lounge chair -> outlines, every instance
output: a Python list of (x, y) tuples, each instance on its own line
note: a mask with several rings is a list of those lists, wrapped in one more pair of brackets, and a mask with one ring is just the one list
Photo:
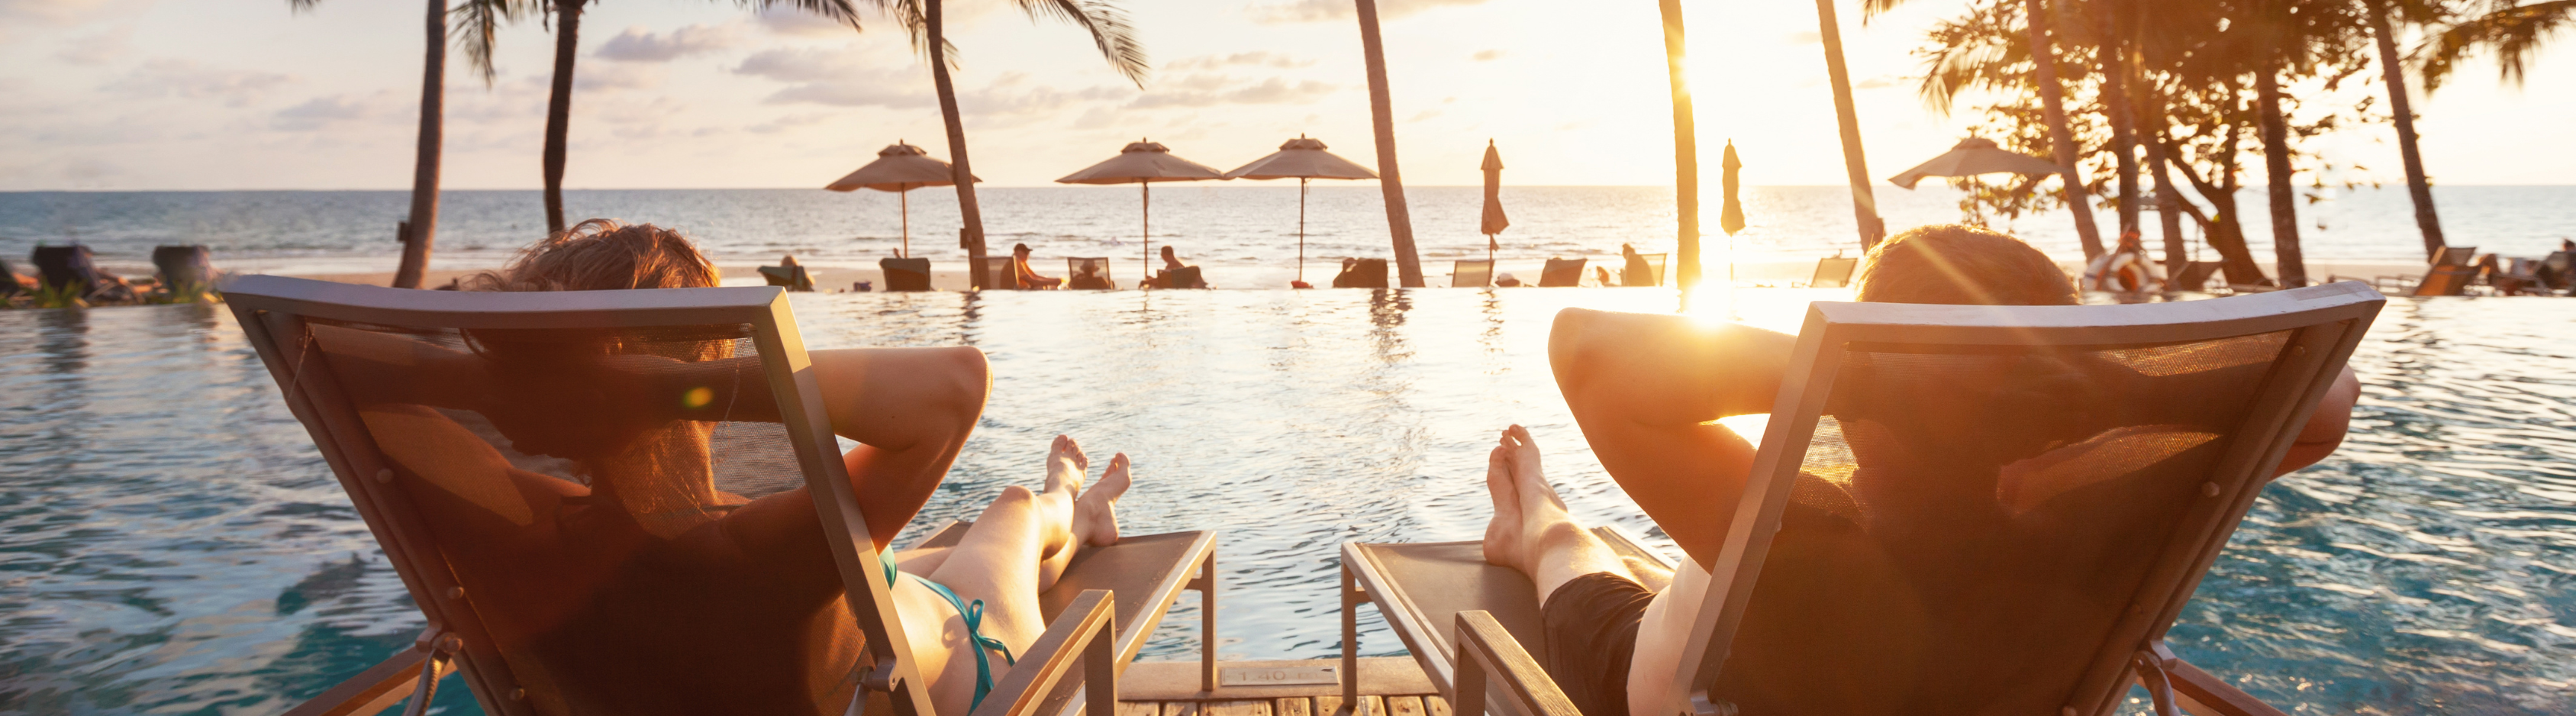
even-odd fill
[(1337, 288), (1389, 288), (1387, 260), (1380, 258), (1359, 258), (1347, 268), (1339, 272), (1332, 280), (1331, 286)]
[(2428, 263), (2427, 273), (2420, 275), (2386, 275), (2374, 277), (2372, 283), (2384, 292), (2401, 291), (2417, 296), (2459, 296), (2475, 277), (2471, 262), (2476, 253), (2476, 247), (2446, 246), (2439, 249)]
[(2576, 257), (2567, 251), (2556, 251), (2545, 257), (2535, 269), (2535, 274), (2546, 288), (2554, 290), (2567, 290), (2576, 289)]
[(988, 256), (973, 260), (974, 268), (986, 277), (984, 287), (989, 290), (1017, 290), (1023, 288), (1019, 284), (1013, 266), (1013, 257), (1006, 256)]
[[(487, 714), (698, 713), (849, 714), (933, 716), (925, 681), (899, 626), (887, 568), (870, 542), (784, 291), (771, 287), (511, 293), (413, 291), (251, 275), (224, 286), (234, 314), (429, 624), (412, 647), (289, 713), (373, 713), (407, 697), (418, 715), (451, 660)], [(1141, 535), (1084, 554), (1043, 600), (1048, 629), (1011, 667), (996, 666), (998, 684), (971, 716), (1068, 716), (1076, 708), (1112, 714), (1117, 674), (1180, 588), (1209, 587), (1212, 534)], [(752, 499), (801, 487), (811, 490), (834, 566), (822, 575), (773, 571), (680, 548), (679, 536)], [(573, 364), (609, 340), (624, 350)], [(619, 469), (577, 469), (567, 453)], [(712, 465), (676, 471), (658, 465)]]
[[(2076, 307), (2001, 307), (1817, 302), (1810, 307), (1741, 500), (1731, 519), (1708, 592), (1696, 611), (1674, 690), (1639, 708), (1693, 716), (1741, 713), (1999, 713), (2107, 715), (2142, 681), (2162, 714), (2252, 716), (2279, 712), (2171, 655), (2163, 636), (2381, 307), (2385, 297), (2357, 282), (2205, 301)], [(1529, 654), (1544, 653), (1539, 601), (1522, 574), (1482, 563), (1477, 543), (1343, 545), (1346, 625), (1358, 600), (1374, 602), (1460, 716), (1494, 710), (1530, 716), (1580, 716)], [(1958, 443), (2030, 455), (2000, 473), (1925, 476), (1904, 490), (1849, 491), (1854, 444), (1888, 450), (1885, 423), (1851, 418), (1907, 394), (2005, 371), (2030, 377), (2032, 411), (2019, 425), (2064, 424), (2049, 411), (2116, 427), (2071, 445), (2019, 445), (2025, 434), (2007, 427), (1950, 429)], [(2015, 515), (1976, 533), (1917, 529), (1897, 542), (1878, 542), (1852, 518), (1866, 509), (1874, 526), (1917, 513)], [(2076, 366), (2141, 382), (2123, 394), (2065, 399), (2064, 385), (2084, 386)], [(1938, 495), (1948, 502), (1891, 502), (1907, 495)], [(1642, 552), (1631, 541), (1609, 539), (1616, 550)], [(1346, 631), (1345, 659), (1359, 647)]]
[(1169, 269), (1162, 272), (1155, 277), (1153, 284), (1156, 288), (1204, 289), (1208, 287), (1199, 266), (1185, 266), (1177, 269)]
[(202, 294), (211, 289), (218, 275), (213, 265), (210, 250), (202, 245), (164, 245), (153, 248), (152, 257), (162, 291), (173, 296)]
[(1581, 258), (1571, 259), (1549, 258), (1542, 269), (1540, 287), (1575, 287), (1580, 285), (1588, 259)]
[(1835, 257), (1820, 258), (1808, 283), (1808, 287), (1817, 288), (1841, 288), (1848, 287), (1859, 260), (1855, 257)]
[(1114, 290), (1116, 285), (1111, 273), (1108, 257), (1067, 257), (1066, 288), (1070, 290)]
[(801, 265), (784, 265), (782, 266), (761, 266), (756, 269), (765, 279), (766, 285), (781, 287), (793, 292), (813, 292), (814, 285), (806, 268)]
[(1621, 285), (1627, 287), (1653, 287), (1662, 286), (1668, 255), (1663, 253), (1639, 255), (1642, 261), (1624, 266), (1620, 276)]
[(1451, 287), (1487, 287), (1492, 285), (1495, 261), (1490, 260), (1459, 260), (1454, 263)]
[(879, 261), (884, 277), (886, 291), (927, 291), (932, 290), (930, 261), (924, 258), (886, 258)]
[(132, 289), (124, 280), (97, 267), (90, 247), (75, 244), (66, 246), (37, 246), (31, 253), (31, 261), (39, 272), (40, 286), (44, 289), (91, 301), (123, 302), (135, 299)]

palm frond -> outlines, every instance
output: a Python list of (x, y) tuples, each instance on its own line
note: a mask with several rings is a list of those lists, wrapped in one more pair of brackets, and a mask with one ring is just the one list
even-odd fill
[(2576, 0), (2553, 0), (2527, 5), (2508, 6), (2454, 26), (2431, 38), (2418, 52), (2422, 57), (2419, 70), (2428, 93), (2437, 88), (2465, 57), (2480, 50), (2492, 50), (2498, 59), (2500, 81), (2519, 86), (2524, 81), (2527, 63), (2534, 58), (2542, 45), (2576, 19)]
[(541, 12), (541, 0), (460, 0), (449, 9), (449, 33), (455, 46), (465, 53), (470, 68), (480, 75), (488, 87), (497, 79), (492, 59), (498, 27), (505, 22), (514, 22), (529, 14)]
[[(784, 5), (796, 10), (813, 14), (844, 24), (856, 31), (862, 29), (858, 13), (851, 0), (735, 0), (737, 6), (748, 9), (765, 10)], [(857, 0), (880, 11), (892, 12), (888, 0)]]
[(1142, 87), (1150, 71), (1150, 62), (1123, 9), (1108, 0), (1014, 0), (1023, 11), (1036, 19), (1057, 19), (1085, 29), (1092, 37), (1103, 56), (1115, 71)]
[(1877, 16), (1893, 10), (1904, 4), (1906, 0), (1861, 0), (1862, 16), (1864, 25)]
[(309, 11), (318, 5), (319, 0), (287, 0), (292, 12), (304, 12)]

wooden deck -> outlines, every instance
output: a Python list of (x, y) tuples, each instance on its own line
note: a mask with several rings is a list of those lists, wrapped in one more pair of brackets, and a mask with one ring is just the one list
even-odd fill
[[(1199, 661), (1135, 662), (1121, 678), (1118, 716), (1333, 716), (1346, 713), (1338, 679), (1326, 682), (1319, 678), (1339, 669), (1339, 660), (1220, 662), (1218, 687), (1213, 693), (1200, 690)], [(1361, 658), (1359, 672), (1363, 704), (1358, 716), (1452, 716), (1452, 710), (1410, 658)], [(1299, 683), (1264, 683), (1286, 680)]]

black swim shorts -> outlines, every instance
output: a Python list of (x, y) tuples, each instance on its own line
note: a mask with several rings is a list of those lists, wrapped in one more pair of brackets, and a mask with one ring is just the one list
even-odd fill
[(1599, 571), (1578, 577), (1559, 587), (1543, 604), (1545, 654), (1541, 655), (1542, 667), (1584, 716), (1628, 716), (1627, 679), (1641, 621), (1654, 593), (1629, 578)]

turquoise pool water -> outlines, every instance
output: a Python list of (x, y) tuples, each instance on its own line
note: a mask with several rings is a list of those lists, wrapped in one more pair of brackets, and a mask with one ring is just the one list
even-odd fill
[[(996, 390), (973, 442), (919, 527), (971, 511), (1003, 484), (1036, 482), (1045, 439), (1065, 430), (1097, 452), (1134, 456), (1140, 483), (1121, 506), (1130, 531), (1222, 527), (1222, 653), (1228, 658), (1312, 658), (1338, 654), (1336, 550), (1340, 541), (1466, 539), (1478, 535), (1487, 510), (1478, 472), (1492, 431), (1512, 421), (1531, 425), (1546, 448), (1549, 468), (1582, 517), (1649, 530), (1586, 451), (1547, 375), (1543, 344), (1551, 315), (1567, 305), (1668, 312), (1675, 298), (1658, 290), (1333, 291), (1076, 294), (800, 295), (793, 305), (810, 346), (975, 345), (992, 355)], [(419, 624), (404, 592), (223, 308), (176, 307), (0, 312), (0, 713), (277, 713), (408, 643)], [(2352, 437), (2334, 458), (2273, 485), (2174, 631), (2182, 655), (2292, 713), (2566, 713), (2576, 701), (2576, 401), (2576, 301), (2477, 298), (2392, 302), (2354, 360), (2367, 388)], [(1830, 293), (1746, 292), (1742, 312), (1756, 323), (1793, 326), (1801, 302)], [(1147, 658), (1195, 654), (1195, 600), (1182, 602)], [(1364, 610), (1364, 652), (1398, 654), (1401, 646)], [(451, 715), (474, 710), (460, 689), (439, 700)]]

